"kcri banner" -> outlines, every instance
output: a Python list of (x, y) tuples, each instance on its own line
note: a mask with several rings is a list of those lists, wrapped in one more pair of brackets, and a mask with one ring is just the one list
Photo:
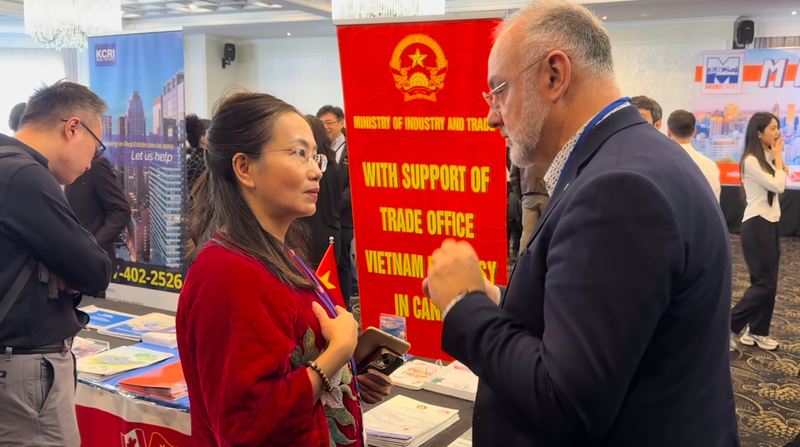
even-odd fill
[(344, 94), (362, 322), (362, 327), (381, 327), (381, 314), (405, 317), (407, 338), (413, 355), (436, 359), (449, 359), (441, 349), (441, 311), (423, 293), (421, 283), (426, 276), (431, 254), (448, 237), (470, 242), (477, 250), (484, 275), (492, 282), (505, 284), (507, 278), (506, 193), (505, 144), (499, 133), (486, 124), (489, 107), (481, 93), (487, 90), (487, 64), (497, 20), (467, 20), (420, 23), (339, 26), (338, 35)]
[(183, 220), (185, 215), (184, 164), (185, 122), (183, 32), (159, 33), (89, 38), (91, 88), (107, 102), (110, 109), (103, 118), (103, 140), (108, 148), (105, 154), (114, 168), (120, 186), (131, 204), (132, 220), (115, 247), (116, 263), (112, 282), (174, 292), (179, 292), (183, 284), (182, 261), (185, 251)]
[(784, 160), (791, 170), (787, 188), (800, 190), (800, 139), (797, 107), (800, 102), (800, 76), (798, 72), (800, 49), (762, 49), (741, 51), (718, 51), (701, 53), (696, 73), (694, 104), (694, 112), (698, 119), (697, 136), (693, 142), (694, 147), (719, 164), (722, 184), (740, 185), (739, 162), (744, 149), (745, 134), (749, 120), (755, 112), (772, 112), (779, 120), (785, 144), (783, 154)]

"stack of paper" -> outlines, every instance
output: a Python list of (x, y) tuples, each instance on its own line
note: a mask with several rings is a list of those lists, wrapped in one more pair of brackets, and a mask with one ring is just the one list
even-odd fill
[(470, 428), (456, 440), (447, 447), (472, 447), (472, 428)]
[(83, 377), (91, 379), (104, 380), (131, 370), (148, 366), (172, 357), (172, 354), (166, 353), (130, 346), (124, 346), (105, 352), (85, 357), (78, 360), (77, 365), (78, 373)]
[(479, 379), (468, 368), (456, 360), (424, 383), (423, 389), (471, 401), (475, 402)]
[(159, 313), (151, 313), (146, 315), (134, 318), (130, 320), (103, 328), (98, 331), (101, 334), (123, 338), (135, 341), (141, 341), (144, 333), (157, 331), (174, 327), (175, 325), (175, 317)]
[(396, 396), (364, 414), (364, 421), (369, 445), (377, 447), (418, 447), (446, 429), (459, 420), (458, 410), (449, 409), (431, 405), (403, 396)]
[(91, 339), (87, 339), (79, 337), (75, 337), (72, 346), (72, 352), (77, 360), (78, 359), (103, 352), (108, 351), (110, 347), (109, 343), (107, 342)]
[(78, 309), (89, 315), (90, 320), (86, 327), (98, 330), (133, 319), (136, 316), (120, 312), (99, 308), (93, 305)]
[(150, 396), (172, 401), (183, 398), (188, 395), (188, 391), (181, 366), (181, 362), (179, 361), (170, 364), (158, 369), (119, 381), (119, 387), (126, 391)]
[(400, 387), (415, 390), (421, 390), (425, 381), (434, 376), (442, 367), (436, 364), (416, 359), (403, 363), (391, 376), (393, 384)]
[(175, 326), (157, 331), (144, 333), (142, 336), (142, 342), (172, 349), (178, 348)]

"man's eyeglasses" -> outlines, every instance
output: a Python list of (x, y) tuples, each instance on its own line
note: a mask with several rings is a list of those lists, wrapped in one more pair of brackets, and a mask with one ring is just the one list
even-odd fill
[(327, 167), (328, 161), (327, 157), (323, 154), (316, 154), (309, 156), (306, 155), (306, 149), (280, 149), (278, 150), (270, 150), (264, 152), (292, 152), (292, 155), (296, 155), (298, 159), (299, 164), (306, 167), (311, 166), (312, 162), (316, 163), (321, 172), (325, 172)]
[(541, 62), (547, 58), (547, 56), (545, 56), (535, 61), (521, 70), (516, 74), (487, 93), (482, 93), (485, 99), (495, 113), (499, 116), (501, 115), (499, 108), (494, 102), (494, 96), (503, 91), (509, 84), (513, 80), (519, 76), (524, 72), (530, 68)]
[(322, 121), (325, 126), (332, 126), (335, 124), (339, 123), (342, 120), (337, 120), (333, 121), (327, 120), (329, 121)]
[[(96, 149), (94, 154), (93, 159), (100, 157), (107, 149), (102, 140), (97, 137), (91, 130), (91, 129), (82, 122), (80, 122), (81, 126), (96, 140), (99, 145)], [(61, 121), (66, 123), (70, 120), (66, 119), (61, 119)]]

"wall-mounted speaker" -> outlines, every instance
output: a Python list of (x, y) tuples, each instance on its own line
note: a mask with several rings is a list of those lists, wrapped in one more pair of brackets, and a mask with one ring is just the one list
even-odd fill
[(735, 39), (740, 48), (744, 48), (745, 46), (753, 43), (755, 34), (754, 26), (754, 21), (750, 20), (742, 20), (737, 23), (736, 28)]
[(231, 62), (235, 61), (236, 53), (236, 48), (234, 44), (230, 43), (225, 43), (223, 51), (222, 64), (222, 68), (225, 69)]

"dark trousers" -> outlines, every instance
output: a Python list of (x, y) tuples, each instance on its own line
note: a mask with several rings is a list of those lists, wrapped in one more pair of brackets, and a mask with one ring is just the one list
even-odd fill
[(347, 309), (351, 309), (350, 299), (352, 290), (351, 289), (351, 247), (354, 236), (354, 229), (350, 228), (342, 227), (341, 232), (341, 247), (337, 263), (340, 285)]
[(778, 227), (778, 223), (772, 223), (758, 216), (741, 223), (741, 238), (744, 257), (750, 277), (751, 285), (745, 292), (742, 298), (732, 310), (731, 329), (734, 333), (739, 333), (749, 324), (750, 332), (756, 335), (764, 336), (768, 335), (776, 297), (780, 255), (780, 243)]
[(517, 259), (520, 248), (522, 233), (523, 229), (521, 221), (517, 220), (508, 220), (507, 225), (507, 236), (510, 250), (509, 257), (512, 259)]

